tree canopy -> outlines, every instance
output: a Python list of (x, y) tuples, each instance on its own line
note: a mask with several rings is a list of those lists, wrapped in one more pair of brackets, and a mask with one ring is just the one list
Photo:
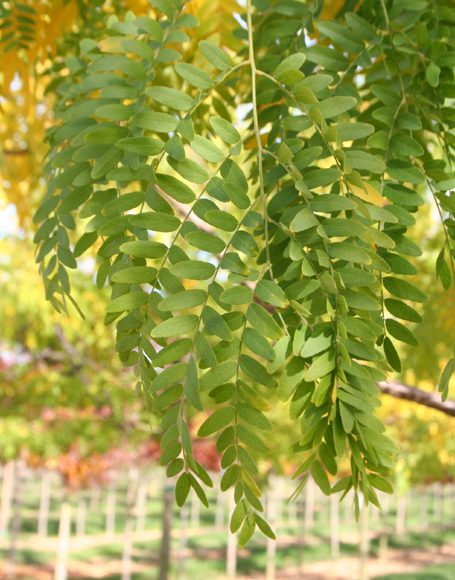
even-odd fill
[[(440, 217), (443, 239), (435, 264), (437, 282), (453, 296), (454, 176), (453, 171), (454, 11), (450, 1), (302, 2), (295, 0), (248, 0), (246, 4), (224, 3), (227, 30), (204, 33), (196, 17), (207, 18), (200, 1), (152, 0), (150, 10), (106, 13), (97, 10), (49, 66), (55, 113), (47, 133), (46, 194), (35, 215), (37, 255), (48, 298), (59, 312), (75, 306), (69, 274), (86, 251), (97, 251), (96, 285), (112, 290), (105, 312), (105, 324), (115, 326), (119, 358), (127, 366), (133, 368), (146, 405), (161, 418), (163, 462), (170, 476), (177, 476), (176, 501), (182, 505), (192, 487), (205, 504), (204, 486), (211, 486), (210, 477), (194, 456), (188, 424), (195, 411), (212, 410), (198, 431), (198, 437), (216, 436), (223, 467), (222, 490), (235, 489), (236, 506), (230, 526), (245, 544), (256, 528), (273, 537), (263, 516), (256, 458), (267, 453), (266, 439), (275, 435), (267, 412), (280, 401), (288, 402), (291, 419), (300, 431), (293, 447), (299, 493), (310, 473), (324, 493), (356, 491), (368, 501), (378, 505), (376, 490), (392, 491), (388, 478), (394, 463), (394, 445), (375, 413), (380, 393), (377, 384), (402, 367), (397, 344), (417, 345), (413, 325), (419, 322), (425, 297), (414, 262), (422, 252), (409, 233), (428, 202)], [(449, 359), (438, 384), (446, 398), (454, 361)], [(350, 470), (332, 486), (331, 480), (347, 457)], [(18, 42), (11, 50), (28, 50)]]

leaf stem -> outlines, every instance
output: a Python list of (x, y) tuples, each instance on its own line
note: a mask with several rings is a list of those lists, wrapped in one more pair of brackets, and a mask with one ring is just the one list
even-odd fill
[(253, 31), (252, 22), (252, 0), (247, 0), (247, 15), (248, 37), (249, 58), (252, 80), (251, 80), (253, 124), (255, 137), (257, 146), (257, 155), (260, 195), (262, 202), (264, 225), (265, 248), (267, 263), (271, 278), (274, 278), (270, 255), (268, 219), (266, 203), (266, 198), (264, 185), (263, 162), (263, 152), (260, 133), (260, 129), (258, 115), (257, 101), (256, 78), (258, 72), (256, 68), (254, 53)]

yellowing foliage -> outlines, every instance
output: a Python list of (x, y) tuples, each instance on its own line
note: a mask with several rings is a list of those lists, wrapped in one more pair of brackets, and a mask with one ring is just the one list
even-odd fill
[[(16, 205), (21, 224), (25, 225), (29, 222), (40, 194), (43, 158), (46, 150), (44, 142), (45, 131), (51, 119), (52, 100), (44, 94), (48, 78), (42, 74), (44, 69), (58, 53), (58, 42), (70, 31), (77, 31), (85, 8), (84, 3), (76, 0), (24, 0), (20, 3), (11, 0), (2, 4), (0, 15), (3, 26), (0, 30), (0, 50), (6, 54), (0, 61), (0, 139), (4, 146), (0, 154), (0, 198)], [(192, 37), (190, 52), (201, 39), (209, 38), (234, 51), (238, 42), (233, 35), (233, 31), (238, 25), (233, 15), (240, 10), (236, 0), (190, 0), (185, 9), (198, 18), (200, 24)], [(138, 15), (145, 13), (151, 9), (149, 0), (124, 0), (121, 5), (124, 11), (130, 10)], [(103, 9), (107, 12), (113, 12), (113, 4), (105, 2)]]

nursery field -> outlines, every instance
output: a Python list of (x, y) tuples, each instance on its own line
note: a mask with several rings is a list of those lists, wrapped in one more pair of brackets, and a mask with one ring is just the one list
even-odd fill
[[(163, 555), (163, 506), (167, 505), (172, 515), (169, 561), (169, 578), (307, 578), (314, 580), (364, 578), (449, 580), (455, 576), (455, 487), (436, 485), (411, 490), (397, 499), (383, 498), (383, 512), (371, 509), (362, 514), (359, 523), (355, 521), (349, 498), (339, 505), (322, 495), (312, 483), (298, 502), (286, 502), (290, 490), (282, 479), (276, 479), (267, 496), (267, 510), (278, 537), (277, 543), (256, 537), (246, 548), (236, 548), (235, 537), (227, 534), (228, 499), (220, 494), (211, 496), (209, 510), (192, 500), (182, 511), (165, 499), (172, 493), (158, 470), (132, 470), (118, 474), (107, 487), (95, 487), (80, 493), (65, 494), (56, 475), (51, 473), (18, 470), (16, 465), (15, 487), (10, 499), (8, 531), (0, 540), (0, 577), (43, 580), (58, 577), (59, 569), (69, 578), (144, 579), (158, 577)], [(4, 497), (2, 506), (4, 514), (8, 498)]]

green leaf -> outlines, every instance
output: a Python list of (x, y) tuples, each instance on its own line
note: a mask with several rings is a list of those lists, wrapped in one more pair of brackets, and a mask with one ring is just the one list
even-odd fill
[(422, 318), (414, 309), (405, 303), (401, 301), (389, 298), (386, 298), (384, 302), (387, 309), (392, 315), (398, 318), (412, 322), (421, 322)]
[(182, 161), (177, 161), (168, 157), (168, 161), (172, 168), (178, 173), (185, 179), (192, 183), (201, 184), (208, 180), (209, 176), (205, 168), (198, 164), (194, 161), (189, 159), (185, 159)]
[(103, 206), (101, 211), (103, 215), (107, 216), (110, 215), (120, 215), (122, 212), (130, 210), (138, 206), (144, 201), (145, 197), (143, 192), (132, 192), (123, 194), (116, 198), (108, 202)]
[(260, 516), (256, 513), (254, 515), (256, 523), (258, 527), (265, 536), (273, 540), (276, 540), (276, 536), (271, 528), (267, 522)]
[(204, 422), (201, 426), (198, 431), (198, 436), (202, 437), (206, 437), (218, 431), (226, 426), (234, 419), (235, 413), (234, 407), (224, 407), (213, 412)]
[(112, 169), (117, 166), (118, 162), (121, 160), (122, 154), (118, 149), (112, 148), (104, 152), (101, 156), (96, 159), (92, 170), (90, 174), (92, 178), (96, 180), (103, 176)]
[(184, 383), (184, 394), (189, 403), (197, 410), (202, 411), (203, 409), (202, 404), (200, 400), (199, 393), (199, 387), (197, 367), (193, 357), (191, 357), (188, 362), (186, 379)]
[(328, 119), (339, 115), (351, 109), (357, 105), (357, 101), (354, 97), (340, 96), (333, 96), (335, 97), (330, 97), (320, 102), (314, 106), (321, 112), (323, 119)]
[(420, 290), (411, 284), (403, 280), (393, 277), (385, 277), (383, 280), (384, 287), (393, 295), (399, 298), (416, 302), (425, 302), (426, 298), (425, 294)]
[(329, 245), (327, 249), (329, 256), (333, 258), (337, 258), (343, 260), (353, 263), (357, 263), (363, 265), (370, 265), (372, 261), (368, 253), (357, 245), (346, 242), (337, 242)]
[(146, 228), (147, 229), (158, 232), (173, 232), (180, 226), (180, 220), (176, 217), (167, 213), (156, 211), (151, 212), (144, 212), (139, 214), (131, 215), (128, 218), (129, 224), (134, 227)]
[(210, 306), (206, 306), (203, 311), (202, 315), (202, 319), (206, 328), (207, 332), (215, 336), (217, 336), (226, 341), (232, 341), (232, 333), (228, 325), (223, 317)]
[(132, 292), (118, 297), (110, 301), (107, 307), (106, 311), (109, 313), (118, 313), (130, 310), (133, 310), (142, 306), (148, 302), (149, 297), (146, 293), (142, 292)]
[(161, 140), (155, 139), (148, 137), (131, 137), (127, 138), (124, 138), (117, 141), (116, 146), (122, 150), (139, 155), (143, 155), (145, 156), (158, 154), (163, 150), (164, 144)]
[(175, 68), (176, 72), (185, 80), (191, 85), (197, 88), (204, 89), (209, 89), (212, 85), (212, 80), (208, 74), (203, 70), (191, 64), (187, 63), (176, 63)]
[(199, 318), (194, 315), (184, 315), (182, 316), (176, 316), (163, 321), (153, 328), (150, 334), (153, 338), (160, 338), (179, 337), (190, 333), (196, 329), (199, 323)]
[(352, 413), (346, 405), (339, 401), (339, 407), (341, 422), (345, 433), (351, 433), (353, 429), (354, 425), (354, 417)]
[(365, 292), (347, 290), (344, 294), (347, 304), (350, 308), (363, 310), (368, 311), (378, 311), (382, 309), (376, 297), (369, 294)]
[(426, 69), (425, 76), (426, 80), (430, 86), (435, 87), (439, 86), (439, 79), (441, 71), (440, 67), (436, 64), (433, 62), (431, 62)]
[(170, 114), (152, 111), (140, 112), (134, 117), (133, 121), (136, 126), (144, 129), (160, 133), (168, 133), (175, 130), (180, 120)]
[(218, 47), (211, 43), (203, 39), (199, 44), (199, 48), (204, 56), (207, 60), (212, 65), (219, 70), (224, 71), (230, 67), (230, 62), (229, 58), (225, 52)]
[(345, 50), (352, 53), (357, 53), (362, 51), (364, 47), (362, 41), (362, 37), (357, 34), (352, 30), (350, 30), (345, 26), (335, 21), (321, 21), (317, 23), (317, 28), (326, 36), (338, 44)]
[(243, 499), (236, 506), (232, 514), (230, 522), (230, 529), (231, 533), (236, 533), (242, 524), (246, 516)]
[(272, 429), (272, 425), (266, 416), (261, 411), (250, 405), (245, 403), (239, 403), (238, 408), (237, 406), (239, 417), (248, 423), (252, 426), (259, 429), (269, 431)]
[(339, 169), (332, 167), (333, 168), (315, 169), (311, 169), (305, 174), (304, 182), (309, 189), (314, 189), (318, 187), (326, 187), (339, 180), (341, 174)]
[(385, 337), (384, 342), (384, 351), (388, 362), (393, 369), (398, 372), (401, 372), (401, 364), (399, 356), (392, 342), (389, 337)]
[(283, 59), (280, 63), (275, 69), (273, 73), (276, 79), (280, 79), (281, 75), (287, 71), (292, 70), (299, 70), (306, 61), (306, 55), (303, 53), (295, 53)]
[(262, 307), (259, 304), (251, 303), (247, 311), (247, 318), (252, 327), (256, 329), (260, 333), (272, 339), (279, 339), (282, 335), (281, 329), (270, 314)]
[(154, 100), (161, 104), (173, 109), (181, 111), (188, 111), (194, 104), (193, 98), (181, 91), (176, 89), (164, 86), (160, 86), (154, 85), (147, 91)]
[(245, 546), (251, 538), (254, 532), (255, 528), (255, 521), (252, 516), (249, 515), (245, 520), (242, 527), (240, 531), (238, 542), (240, 547)]
[(158, 367), (162, 367), (168, 364), (178, 361), (186, 354), (190, 351), (193, 345), (192, 340), (188, 339), (181, 339), (173, 342), (159, 351), (153, 358), (154, 365)]
[(217, 163), (223, 160), (225, 156), (219, 147), (212, 142), (206, 138), (198, 135), (196, 135), (194, 139), (190, 144), (193, 150), (205, 160), (213, 163)]
[(313, 465), (311, 469), (311, 473), (315, 482), (321, 490), (325, 495), (330, 495), (331, 489), (329, 481), (327, 475), (325, 471), (320, 463), (316, 461)]
[(348, 141), (362, 139), (374, 133), (374, 126), (366, 123), (356, 122), (350, 123), (338, 123), (336, 126), (336, 132), (337, 138), (341, 141)]
[(455, 372), (455, 359), (451, 357), (446, 364), (441, 374), (438, 386), (438, 391), (442, 392), (442, 400), (444, 401), (447, 399), (449, 390), (449, 384), (452, 376)]
[(387, 167), (387, 171), (392, 178), (398, 181), (408, 182), (414, 184), (418, 185), (424, 183), (425, 177), (418, 168), (412, 165), (408, 162), (397, 160), (393, 160), (388, 163)]
[[(204, 491), (200, 484), (192, 474), (190, 474), (191, 481), (191, 485), (195, 492), (197, 496), (204, 506), (208, 508), (209, 506), (208, 500)], [(198, 474), (200, 478), (201, 476), (201, 472), (200, 470)], [(207, 483), (207, 482), (203, 479), (204, 483), (208, 484)], [(203, 473), (206, 473), (204, 469)], [(208, 478), (208, 473), (207, 476)]]
[(181, 310), (198, 306), (206, 302), (207, 292), (199, 289), (188, 289), (171, 295), (163, 299), (158, 305), (159, 310), (165, 312), (167, 311), (172, 312), (175, 310)]
[(122, 55), (103, 55), (99, 57), (89, 65), (89, 72), (93, 73), (97, 72), (118, 71), (130, 77), (142, 80), (145, 78), (146, 72), (144, 66), (140, 63)]
[(210, 210), (205, 212), (204, 217), (204, 221), (224, 231), (232, 232), (238, 227), (238, 223), (235, 217), (231, 214), (225, 211), (219, 210)]
[(331, 334), (320, 333), (310, 337), (306, 339), (300, 352), (300, 356), (304, 358), (308, 358), (320, 353), (328, 349), (332, 346), (333, 338)]
[(165, 389), (179, 383), (186, 373), (186, 369), (187, 365), (183, 361), (168, 367), (159, 373), (150, 385), (150, 389), (155, 392), (162, 389)]
[(168, 194), (172, 198), (181, 203), (192, 203), (195, 199), (195, 194), (188, 186), (173, 176), (157, 173), (156, 176), (157, 182), (160, 188)]
[(203, 375), (200, 380), (200, 387), (201, 391), (210, 389), (228, 382), (237, 372), (237, 365), (236, 361), (229, 360), (221, 363), (215, 366)]
[(403, 325), (397, 321), (393, 319), (386, 319), (385, 323), (387, 329), (391, 336), (402, 342), (416, 346), (418, 345), (418, 341), (410, 330)]
[(253, 296), (253, 290), (245, 286), (237, 286), (224, 290), (220, 295), (220, 300), (225, 303), (231, 305), (235, 305), (248, 304), (252, 302)]
[(369, 473), (367, 476), (369, 483), (374, 487), (385, 493), (392, 494), (393, 492), (393, 488), (389, 481), (382, 477), (373, 473)]
[(184, 236), (187, 242), (193, 246), (210, 253), (217, 254), (221, 253), (225, 247), (225, 243), (219, 238), (211, 234), (205, 232), (197, 231), (191, 231)]
[(127, 120), (131, 117), (132, 113), (131, 107), (119, 104), (102, 105), (95, 110), (95, 115), (104, 119), (115, 121), (123, 121)]
[(304, 374), (304, 378), (306, 382), (311, 382), (329, 374), (336, 366), (336, 362), (335, 357), (332, 351), (328, 351), (315, 358), (309, 368), (305, 370)]
[(143, 266), (132, 266), (134, 267), (125, 268), (114, 273), (111, 278), (113, 282), (118, 283), (134, 284), (151, 283), (156, 279), (157, 269)]
[(263, 385), (269, 388), (276, 388), (276, 383), (273, 377), (269, 374), (265, 368), (260, 362), (253, 358), (247, 355), (241, 354), (239, 360), (239, 366), (243, 373), (247, 375), (251, 379), (255, 382)]
[(212, 277), (215, 272), (215, 265), (206, 262), (194, 260), (190, 261), (186, 260), (173, 265), (170, 270), (177, 277), (195, 280), (206, 280)]
[(338, 211), (356, 209), (357, 205), (352, 199), (338, 194), (322, 194), (313, 198), (310, 203), (312, 211), (329, 213)]
[(309, 208), (305, 207), (294, 216), (289, 226), (290, 231), (297, 232), (306, 231), (306, 230), (319, 225), (319, 221)]
[(145, 41), (136, 39), (126, 39), (122, 41), (122, 46), (128, 51), (132, 53), (149, 61), (153, 60), (154, 56), (154, 50)]
[(164, 244), (150, 240), (145, 241), (133, 241), (124, 243), (119, 247), (120, 251), (128, 255), (139, 258), (149, 258), (153, 259), (162, 257), (167, 252), (167, 248)]
[(115, 144), (118, 140), (124, 137), (128, 134), (128, 130), (126, 127), (122, 127), (114, 125), (108, 127), (104, 126), (97, 128), (93, 129), (85, 135), (85, 142), (92, 144), (107, 144), (111, 145)]
[(276, 358), (275, 352), (266, 339), (253, 328), (245, 328), (243, 336), (243, 342), (247, 348), (257, 355), (270, 361), (272, 361)]
[(266, 303), (282, 308), (289, 304), (285, 293), (280, 286), (274, 282), (270, 280), (263, 279), (256, 285), (255, 292), (256, 296)]
[(183, 506), (188, 496), (189, 492), (191, 488), (191, 479), (189, 473), (185, 472), (182, 473), (177, 481), (175, 489), (176, 502), (179, 507)]
[(226, 144), (234, 145), (240, 141), (241, 137), (239, 133), (231, 123), (221, 117), (211, 116), (209, 119), (210, 124), (215, 134), (221, 138)]
[(364, 151), (352, 149), (345, 151), (345, 155), (353, 169), (357, 169), (373, 173), (381, 174), (385, 171), (386, 167), (384, 161), (380, 158)]

